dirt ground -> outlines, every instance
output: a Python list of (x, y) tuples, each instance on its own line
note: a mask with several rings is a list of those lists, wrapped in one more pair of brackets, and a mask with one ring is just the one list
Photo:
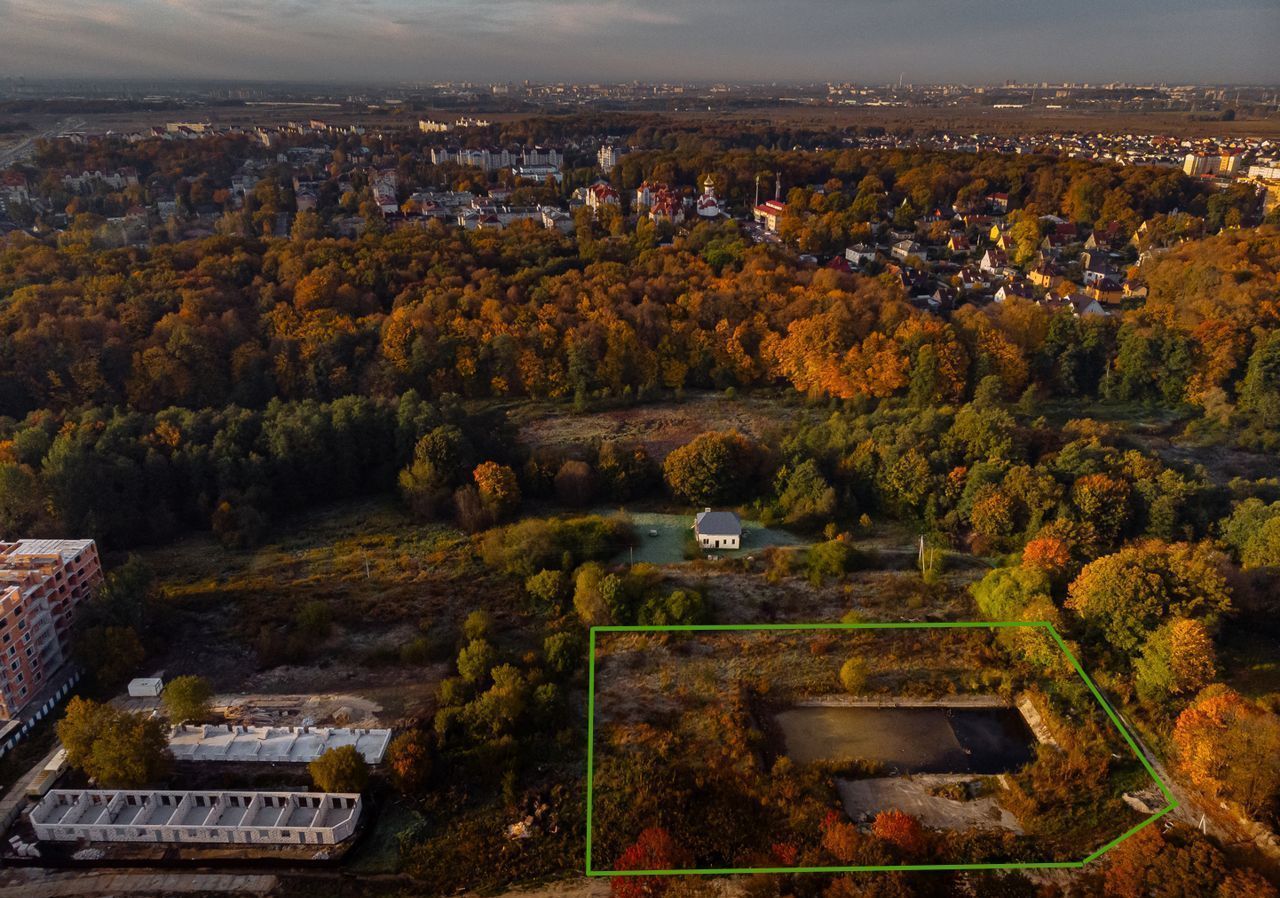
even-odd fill
[(961, 619), (972, 616), (971, 600), (961, 589), (950, 586), (926, 587), (916, 577), (893, 570), (869, 570), (849, 575), (846, 582), (815, 586), (797, 575), (773, 583), (760, 573), (764, 563), (757, 561), (751, 573), (722, 562), (690, 565), (667, 570), (668, 579), (677, 585), (702, 591), (710, 598), (717, 623), (739, 623), (797, 621), (807, 622), (838, 621), (850, 613), (869, 619), (920, 621), (931, 619)]
[(996, 797), (988, 795), (962, 802), (930, 794), (931, 787), (956, 783), (967, 783), (974, 779), (969, 775), (929, 774), (906, 778), (894, 777), (859, 780), (837, 779), (837, 789), (846, 812), (856, 821), (873, 816), (880, 811), (892, 808), (904, 811), (916, 817), (926, 826), (940, 829), (967, 830), (977, 828), (1003, 828), (1020, 835), (1024, 832), (1014, 816), (1000, 806)]
[(576, 414), (566, 405), (528, 403), (510, 411), (509, 416), (518, 429), (520, 442), (533, 448), (565, 448), (597, 441), (616, 441), (629, 444), (641, 444), (655, 460), (661, 461), (667, 454), (705, 431), (734, 430), (757, 439), (782, 426), (816, 412), (799, 404), (771, 399), (764, 395), (729, 398), (717, 393), (700, 393), (688, 396), (682, 401), (623, 408), (607, 411)]

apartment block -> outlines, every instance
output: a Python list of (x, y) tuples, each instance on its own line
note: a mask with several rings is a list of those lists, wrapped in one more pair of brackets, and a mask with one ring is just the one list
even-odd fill
[(68, 657), (70, 633), (76, 607), (89, 598), (104, 576), (96, 546), (92, 540), (44, 540), (26, 539), (10, 543), (0, 542), (0, 717), (11, 719), (19, 717), (24, 708), (50, 685), (50, 678), (62, 668)]

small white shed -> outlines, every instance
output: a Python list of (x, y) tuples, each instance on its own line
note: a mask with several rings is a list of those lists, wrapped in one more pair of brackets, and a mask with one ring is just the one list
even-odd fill
[(163, 680), (159, 677), (132, 679), (128, 685), (128, 695), (132, 697), (159, 697), (163, 689)]

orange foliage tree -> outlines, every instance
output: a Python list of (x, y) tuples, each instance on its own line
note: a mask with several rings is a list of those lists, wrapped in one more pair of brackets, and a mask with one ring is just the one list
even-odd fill
[(919, 821), (914, 817), (896, 809), (890, 809), (877, 814), (872, 823), (872, 833), (879, 839), (895, 846), (908, 856), (918, 856), (923, 853), (926, 845), (924, 831)]
[(1194, 784), (1212, 794), (1236, 801), (1250, 814), (1272, 809), (1280, 791), (1280, 716), (1267, 711), (1226, 686), (1216, 685), (1204, 690), (1180, 715), (1174, 728), (1173, 739), (1180, 764)]

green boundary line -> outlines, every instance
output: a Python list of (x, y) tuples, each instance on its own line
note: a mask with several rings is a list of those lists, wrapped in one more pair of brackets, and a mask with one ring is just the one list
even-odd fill
[[(1117, 845), (1178, 807), (1179, 803), (1071, 651), (1050, 621), (959, 621), (924, 623), (894, 622), (872, 623), (813, 623), (632, 626), (597, 626), (589, 629), (588, 692), (586, 833), (585, 875), (598, 877), (753, 874), (832, 873), (858, 872), (1065, 869), (1081, 869)], [(592, 868), (592, 843), (594, 788), (594, 742), (596, 633), (657, 632), (781, 631), (880, 629), (998, 629), (1015, 627), (1036, 627), (1045, 629), (1082, 679), (1113, 725), (1155, 783), (1167, 802), (1165, 807), (1079, 861), (1004, 863), (924, 864), (909, 865), (712, 868), (645, 870), (600, 870)]]

